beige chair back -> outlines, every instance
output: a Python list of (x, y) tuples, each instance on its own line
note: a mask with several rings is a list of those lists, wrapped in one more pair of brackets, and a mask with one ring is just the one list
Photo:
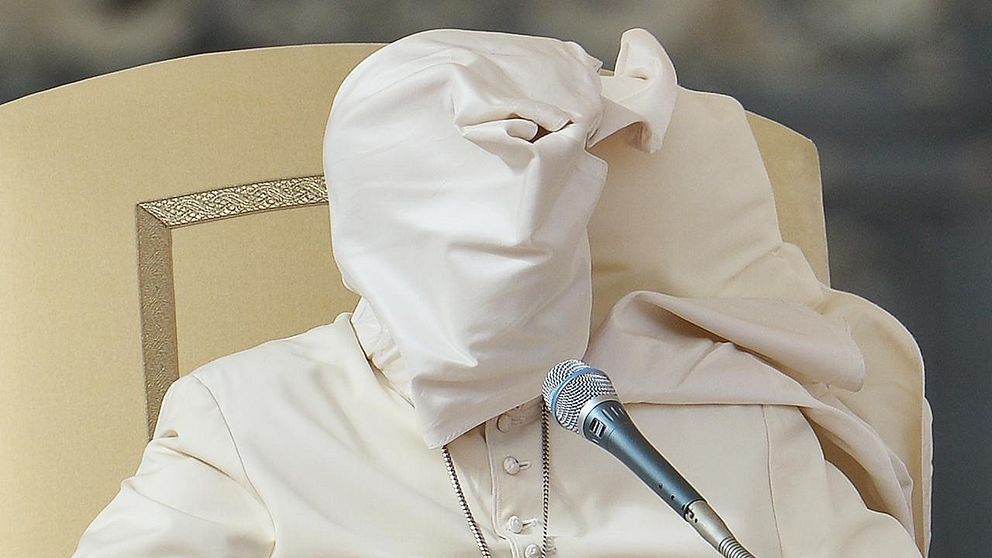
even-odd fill
[[(211, 54), (152, 64), (64, 86), (0, 106), (0, 480), (0, 557), (69, 556), (86, 526), (136, 468), (165, 391), (174, 379), (217, 357), (323, 324), (353, 307), (357, 297), (343, 288), (332, 258), (321, 158), (322, 136), (333, 95), (348, 71), (379, 46), (339, 44), (273, 48)], [(824, 282), (827, 278), (826, 249), (816, 150), (809, 140), (768, 119), (749, 116), (773, 184), (785, 239), (801, 246)]]

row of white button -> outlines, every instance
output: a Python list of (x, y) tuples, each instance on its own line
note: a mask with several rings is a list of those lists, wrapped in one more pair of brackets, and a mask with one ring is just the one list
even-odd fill
[[(509, 532), (515, 534), (519, 534), (529, 527), (539, 524), (539, 520), (535, 518), (527, 520), (522, 520), (518, 515), (512, 515), (507, 519), (506, 527)], [(508, 456), (503, 460), (502, 465), (505, 473), (509, 475), (514, 476), (531, 466), (531, 462), (527, 461), (521, 461), (512, 456)], [(496, 426), (497, 430), (503, 433), (507, 433), (516, 426), (514, 419), (506, 413), (496, 418)], [(539, 558), (541, 554), (541, 549), (539, 544), (528, 544), (524, 549), (524, 558)]]

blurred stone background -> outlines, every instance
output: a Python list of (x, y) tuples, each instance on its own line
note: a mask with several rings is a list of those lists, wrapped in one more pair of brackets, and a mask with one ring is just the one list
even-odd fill
[(80, 79), (157, 60), (210, 51), (311, 42), (386, 42), (423, 29), (442, 27), (472, 28), (551, 36), (576, 41), (611, 68), (623, 29), (642, 26), (655, 34), (671, 54), (683, 86), (733, 95), (751, 110), (784, 123), (814, 140), (820, 148), (833, 284), (877, 302), (903, 321), (919, 340), (928, 368), (927, 390), (934, 411), (935, 467), (932, 556), (936, 558), (988, 556), (992, 543), (992, 283), (992, 2), (939, 0), (721, 1), (511, 1), (475, 2), (455, 0), (215, 0), (0, 0), (0, 102)]

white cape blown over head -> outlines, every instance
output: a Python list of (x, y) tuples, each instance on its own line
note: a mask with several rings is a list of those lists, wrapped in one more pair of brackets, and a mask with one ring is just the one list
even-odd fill
[(335, 257), (346, 285), (362, 297), (351, 319), (362, 347), (374, 364), (414, 407), (428, 447), (439, 447), (498, 414), (538, 397), (546, 371), (560, 360), (579, 357), (609, 372), (623, 401), (687, 405), (780, 405), (797, 407), (821, 434), (819, 441), (856, 486), (872, 508), (891, 514), (925, 547), (928, 535), (930, 460), (929, 415), (923, 395), (922, 361), (913, 339), (896, 320), (871, 303), (820, 284), (798, 247), (782, 241), (772, 187), (742, 107), (733, 98), (681, 89), (667, 54), (646, 30), (625, 32), (613, 76), (600, 76), (601, 63), (575, 44), (556, 39), (441, 29), (406, 37), (372, 54), (346, 78), (334, 101), (323, 146)]
[[(604, 126), (625, 126), (638, 117), (605, 99), (598, 71), (602, 65), (576, 44), (545, 38), (492, 33), (439, 30), (417, 34), (388, 45), (361, 63), (345, 80), (335, 99), (325, 141), (325, 166), (329, 187), (335, 255), (346, 285), (362, 297), (355, 319), (364, 345), (415, 406), (427, 444), (439, 447), (489, 418), (539, 395), (544, 373), (556, 362), (584, 354), (589, 339), (592, 298), (590, 251), (586, 229), (606, 179), (607, 164), (585, 149), (604, 135)], [(645, 84), (661, 86), (669, 103), (658, 108), (667, 116), (674, 101), (675, 74), (659, 44), (644, 31), (639, 32), (655, 59), (668, 63)], [(396, 347), (392, 355), (376, 349), (383, 344)], [(661, 139), (645, 129), (645, 143)]]

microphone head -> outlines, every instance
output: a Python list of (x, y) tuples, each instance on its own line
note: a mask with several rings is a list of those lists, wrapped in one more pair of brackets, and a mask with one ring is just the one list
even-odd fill
[(592, 399), (599, 397), (618, 399), (614, 386), (607, 375), (601, 370), (594, 368), (578, 359), (568, 359), (552, 367), (543, 385), (543, 396), (548, 409), (562, 427), (573, 432), (580, 433), (581, 426), (579, 419), (583, 406)]

